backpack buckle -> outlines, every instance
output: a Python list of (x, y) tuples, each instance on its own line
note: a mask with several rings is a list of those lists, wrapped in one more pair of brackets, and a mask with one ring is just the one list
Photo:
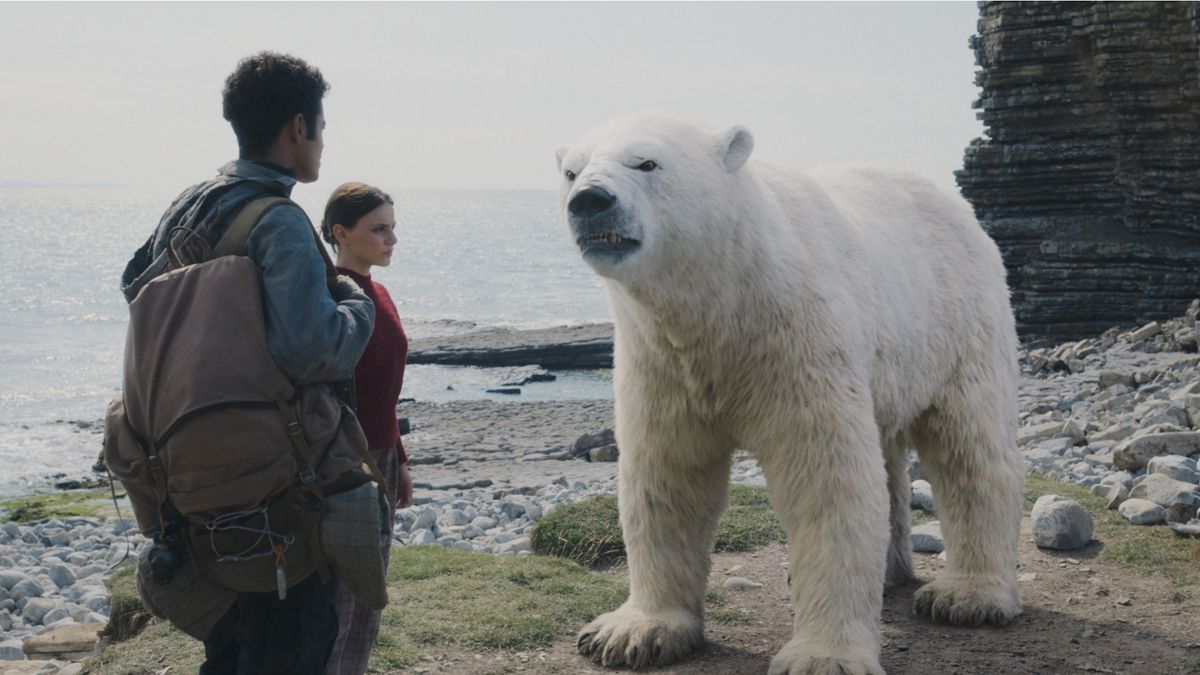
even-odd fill
[(289, 434), (295, 437), (297, 436), (301, 436), (303, 432), (300, 424), (298, 420), (294, 420), (287, 422), (287, 429)]
[(318, 478), (314, 470), (310, 467), (302, 471), (298, 472), (297, 477), (302, 484), (309, 485), (315, 484), (317, 482)]

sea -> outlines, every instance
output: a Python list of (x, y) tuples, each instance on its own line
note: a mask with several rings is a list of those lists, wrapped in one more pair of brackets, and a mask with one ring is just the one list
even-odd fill
[[(119, 392), (128, 311), (118, 283), (126, 262), (152, 231), (176, 192), (156, 192), (123, 187), (0, 186), (0, 498), (40, 489), (62, 477), (87, 476), (100, 451), (103, 416), (108, 402)], [(555, 193), (539, 191), (395, 191), (398, 239), (391, 266), (373, 269), (373, 278), (389, 289), (410, 339), (450, 335), (486, 327), (540, 328), (611, 320), (599, 279), (580, 259), (557, 220)], [(611, 398), (611, 373), (602, 370), (557, 372), (556, 382), (526, 385), (519, 396), (486, 393), (513, 375), (503, 369), (409, 365), (401, 396), (424, 401), (487, 398), (511, 401)], [(320, 218), (324, 196), (297, 194), (296, 199), (315, 220)]]

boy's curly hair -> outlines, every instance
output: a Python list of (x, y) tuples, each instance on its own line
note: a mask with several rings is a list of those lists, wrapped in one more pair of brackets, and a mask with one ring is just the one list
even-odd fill
[(305, 116), (307, 137), (312, 140), (317, 134), (316, 121), (322, 110), (321, 100), (330, 87), (317, 68), (294, 56), (264, 50), (242, 59), (226, 81), (223, 92), (223, 117), (230, 122), (237, 137), (240, 153), (243, 157), (261, 154), (268, 150), (285, 123), (298, 113)]

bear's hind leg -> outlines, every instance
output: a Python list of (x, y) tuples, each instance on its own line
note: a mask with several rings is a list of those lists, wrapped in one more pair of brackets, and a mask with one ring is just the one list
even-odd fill
[(914, 597), (914, 613), (930, 616), (934, 621), (974, 625), (989, 623), (1005, 626), (1021, 612), (1016, 576), (1018, 540), (1023, 503), (1024, 466), (1015, 441), (1016, 425), (1015, 385), (977, 374), (962, 378), (914, 425), (914, 437), (922, 465), (929, 473), (946, 544), (947, 568), (937, 579), (918, 590)]
[[(790, 442), (767, 448), (761, 460), (773, 505), (787, 533), (794, 635), (770, 661), (771, 675), (813, 675), (829, 673), (884, 675), (879, 662), (880, 637), (879, 628), (888, 544), (886, 478), (878, 432), (868, 407), (840, 411), (837, 406), (818, 411), (812, 405), (807, 412), (820, 421), (792, 431)], [(813, 397), (830, 401), (837, 397)]]
[(910, 522), (911, 518), (912, 486), (909, 477), (909, 452), (906, 444), (896, 440), (884, 443), (884, 454), (890, 502), (889, 524), (890, 536), (885, 582), (889, 586), (903, 586), (912, 583), (915, 579), (912, 556), (912, 547)]
[(576, 642), (580, 653), (605, 666), (628, 666), (635, 668), (670, 663), (698, 649), (703, 644), (703, 614), (713, 534), (726, 504), (732, 449), (706, 433), (701, 422), (669, 425), (648, 415), (636, 417), (619, 429), (619, 509), (630, 575), (630, 597), (620, 608), (597, 618), (581, 629)]

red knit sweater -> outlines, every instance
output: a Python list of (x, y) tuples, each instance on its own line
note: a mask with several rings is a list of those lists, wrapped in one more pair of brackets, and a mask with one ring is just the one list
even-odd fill
[(396, 407), (402, 385), (408, 346), (408, 342), (395, 306), (386, 288), (367, 277), (339, 266), (338, 271), (354, 279), (374, 303), (375, 317), (373, 333), (355, 369), (357, 413), (368, 442), (368, 447), (376, 454), (392, 447), (396, 447), (398, 463), (406, 463), (407, 459), (398, 430)]

